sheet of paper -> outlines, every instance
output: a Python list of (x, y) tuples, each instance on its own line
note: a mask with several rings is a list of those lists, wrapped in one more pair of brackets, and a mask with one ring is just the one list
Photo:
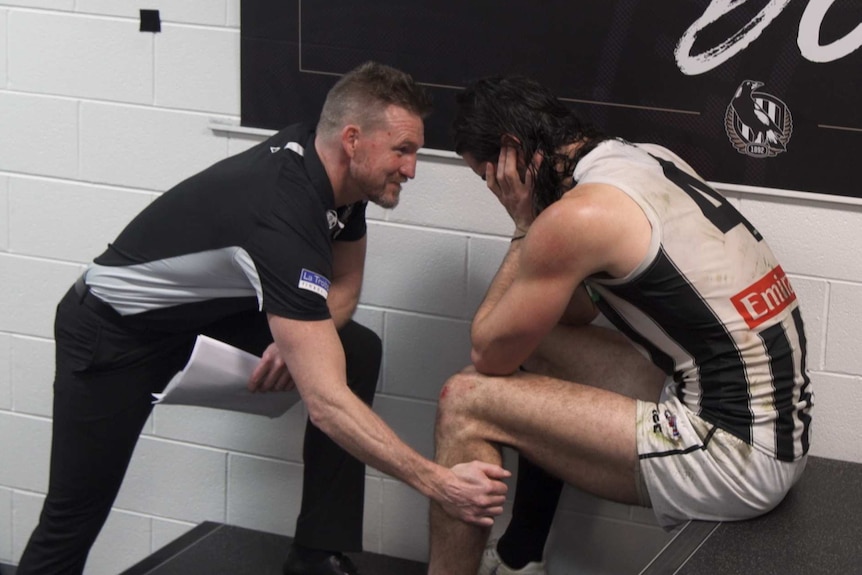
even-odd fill
[(281, 392), (251, 393), (247, 387), (248, 379), (259, 361), (259, 357), (212, 338), (201, 335), (197, 337), (193, 351), (185, 368), (176, 374), (162, 393), (154, 393), (154, 404), (179, 404), (231, 410), (268, 416), (272, 418), (282, 415), (301, 398), (296, 390)]

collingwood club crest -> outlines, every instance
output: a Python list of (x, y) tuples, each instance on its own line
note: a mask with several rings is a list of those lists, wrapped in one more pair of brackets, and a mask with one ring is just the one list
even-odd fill
[(327, 210), (326, 215), (328, 228), (329, 228), (332, 239), (335, 239), (341, 232), (344, 228), (354, 208), (354, 204), (351, 204), (338, 210)]
[(792, 117), (789, 109), (784, 102), (770, 94), (756, 90), (764, 84), (758, 81), (746, 80), (740, 84), (727, 108), (725, 116), (725, 125), (727, 136), (739, 153), (758, 158), (773, 157), (785, 151), (792, 133)]

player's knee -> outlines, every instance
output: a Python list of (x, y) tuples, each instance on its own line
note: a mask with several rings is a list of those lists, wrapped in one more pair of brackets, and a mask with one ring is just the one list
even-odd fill
[(448, 436), (465, 430), (472, 419), (472, 409), (475, 404), (481, 384), (476, 375), (475, 371), (470, 368), (450, 377), (442, 387), (438, 403), (437, 423), (436, 430), (438, 436)]

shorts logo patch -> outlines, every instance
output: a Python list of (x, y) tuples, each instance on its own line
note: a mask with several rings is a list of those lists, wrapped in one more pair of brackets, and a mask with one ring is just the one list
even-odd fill
[(675, 414), (666, 408), (662, 416), (658, 410), (654, 408), (651, 413), (652, 425), (653, 423), (652, 431), (656, 434), (661, 435), (674, 442), (680, 439), (680, 434), (677, 423), (677, 418)]
[(330, 286), (330, 281), (322, 275), (303, 268), (298, 285), (299, 288), (313, 292), (321, 296), (326, 300)]
[(677, 425), (677, 419), (674, 413), (669, 410), (665, 410), (664, 414), (667, 428), (673, 440), (679, 439), (680, 435)]

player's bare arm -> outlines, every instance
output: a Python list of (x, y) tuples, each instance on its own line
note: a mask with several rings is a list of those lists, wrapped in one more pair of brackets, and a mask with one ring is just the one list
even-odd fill
[[(606, 272), (616, 277), (623, 277), (637, 267), (648, 249), (650, 230), (648, 221), (638, 206), (619, 189), (599, 184), (587, 184), (575, 188), (537, 217), (524, 239), (514, 242), (474, 319), (472, 330), (473, 363), (481, 373), (500, 375), (514, 372), (532, 352), (549, 331), (564, 317), (585, 278), (599, 272)], [(589, 315), (585, 291), (576, 301), (578, 312)]]
[(598, 311), (587, 290), (584, 284), (580, 284), (575, 290), (559, 322), (561, 324), (571, 326), (587, 325), (593, 321), (598, 315)]

